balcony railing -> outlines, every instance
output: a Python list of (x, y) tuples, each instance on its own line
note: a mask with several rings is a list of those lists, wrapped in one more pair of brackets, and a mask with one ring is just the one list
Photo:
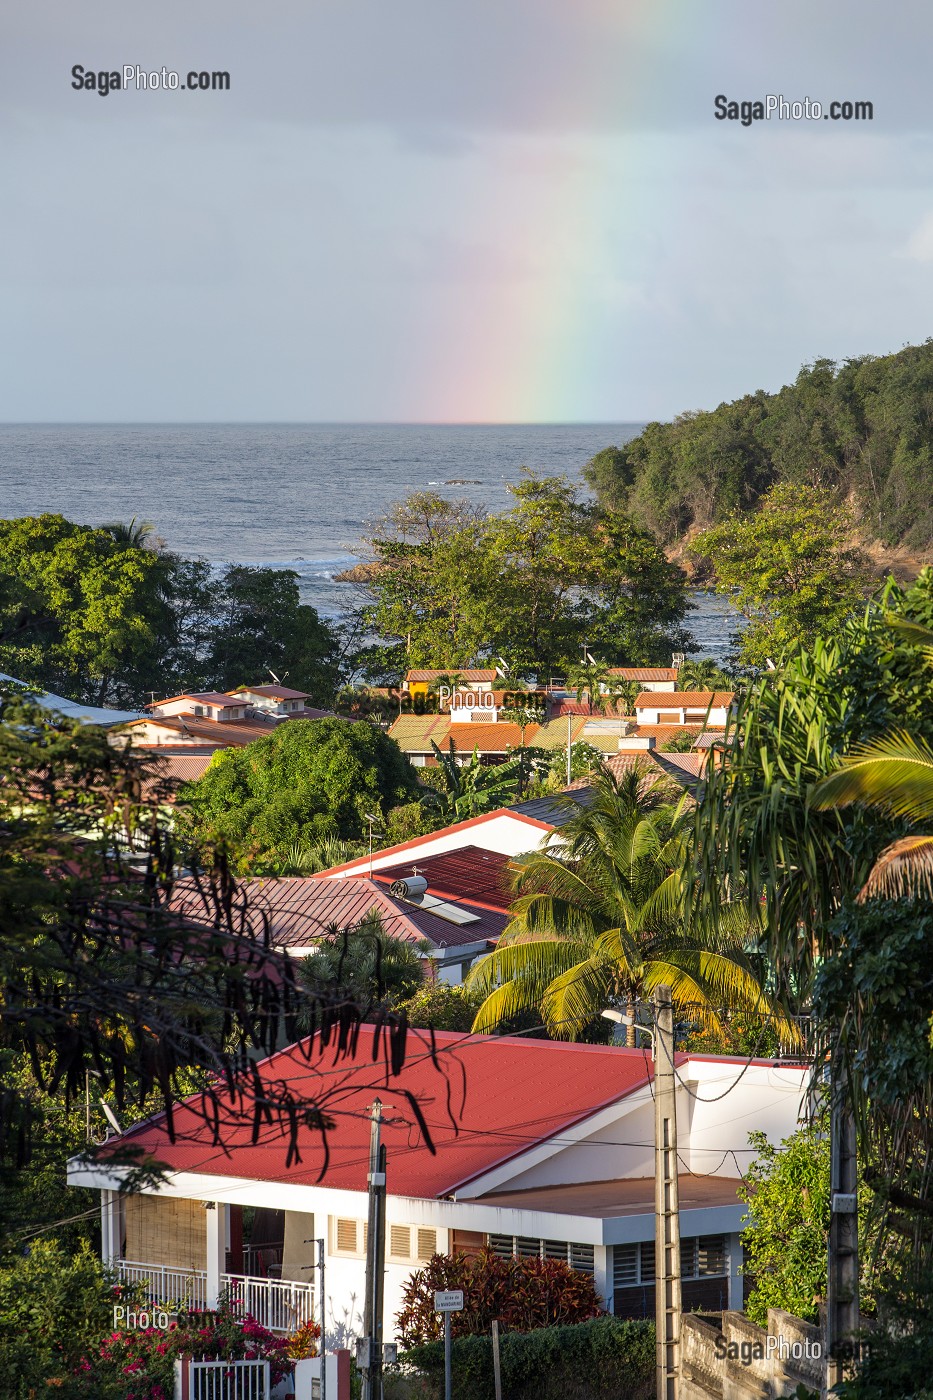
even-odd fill
[[(314, 1301), (313, 1286), (308, 1283), (223, 1273), (220, 1278), (221, 1291), (237, 1316), (251, 1316), (261, 1325), (274, 1332), (292, 1332), (314, 1318), (313, 1305)], [(206, 1308), (207, 1294), (207, 1271), (186, 1269), (178, 1266), (119, 1260), (116, 1265), (120, 1276), (127, 1284), (142, 1285), (149, 1301), (173, 1310)]]

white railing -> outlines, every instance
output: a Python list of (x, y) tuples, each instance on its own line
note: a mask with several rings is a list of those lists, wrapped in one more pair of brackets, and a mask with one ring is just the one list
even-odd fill
[(270, 1363), (266, 1361), (218, 1361), (196, 1360), (189, 1363), (189, 1379), (191, 1400), (268, 1400), (272, 1392), (270, 1370)]
[(175, 1305), (192, 1309), (202, 1309), (206, 1306), (207, 1288), (207, 1271), (187, 1269), (173, 1265), (151, 1264), (121, 1259), (116, 1261), (119, 1275), (126, 1284), (144, 1284), (149, 1302)]
[(221, 1280), (225, 1295), (238, 1315), (249, 1316), (271, 1331), (292, 1332), (313, 1319), (313, 1286), (308, 1283), (239, 1275), (223, 1274)]
[[(251, 1316), (262, 1326), (277, 1332), (292, 1332), (314, 1318), (314, 1287), (309, 1283), (224, 1273), (220, 1278), (221, 1292), (237, 1316)], [(177, 1266), (145, 1263), (139, 1261), (117, 1260), (119, 1276), (128, 1284), (143, 1284), (149, 1302), (196, 1310), (205, 1308), (207, 1297), (207, 1271), (185, 1269)]]

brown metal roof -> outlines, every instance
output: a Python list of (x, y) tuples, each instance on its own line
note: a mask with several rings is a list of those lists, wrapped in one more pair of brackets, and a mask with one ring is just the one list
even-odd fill
[[(496, 911), (469, 909), (480, 917), (474, 922), (459, 926), (390, 896), (383, 886), (363, 875), (332, 879), (318, 876), (243, 880), (237, 888), (246, 896), (251, 909), (268, 917), (273, 945), (286, 949), (311, 947), (332, 924), (343, 928), (358, 923), (374, 908), (379, 912), (387, 932), (396, 937), (416, 941), (425, 939), (436, 949), (498, 940), (508, 916)], [(187, 890), (184, 879), (176, 885), (175, 898), (184, 909), (190, 898), (192, 918), (202, 906), (193, 888)]]
[(627, 680), (643, 682), (676, 682), (679, 673), (677, 668), (625, 667), (614, 667), (608, 669), (607, 674)]
[(504, 912), (508, 911), (512, 896), (508, 876), (511, 858), (498, 852), (492, 852), (471, 844), (455, 850), (419, 859), (415, 858), (377, 871), (375, 877), (379, 883), (389, 885), (396, 879), (409, 877), (416, 872), (427, 880), (429, 892), (445, 896), (454, 900), (477, 901)]
[(231, 696), (242, 695), (244, 691), (276, 700), (297, 699), (307, 699), (308, 693), (277, 685), (247, 685), (226, 693)]

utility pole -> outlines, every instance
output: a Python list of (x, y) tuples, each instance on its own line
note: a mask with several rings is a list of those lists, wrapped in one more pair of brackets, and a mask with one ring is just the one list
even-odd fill
[(321, 1359), (320, 1400), (326, 1400), (327, 1377), (326, 1324), (327, 1319), (326, 1310), (325, 1275), (325, 1238), (318, 1238), (317, 1243), (319, 1280), (320, 1284), (320, 1351)]
[(383, 1304), (385, 1241), (386, 1147), (381, 1142), (382, 1105), (378, 1099), (373, 1102), (368, 1183), (369, 1198), (364, 1319), (362, 1400), (383, 1400), (382, 1379), (383, 1349)]
[(655, 990), (654, 1085), (655, 1107), (656, 1225), (655, 1255), (657, 1400), (677, 1400), (679, 1375), (679, 1348), (682, 1308), (679, 1205), (673, 1015), (670, 985), (658, 985)]
[(572, 735), (572, 715), (568, 712), (567, 721), (566, 769), (566, 781), (568, 788), (571, 782), (571, 757)]
[(852, 1359), (860, 1325), (857, 1194), (857, 1151), (855, 1116), (847, 1096), (844, 1077), (834, 1065), (831, 1072), (831, 1215), (828, 1248), (828, 1272), (824, 1390), (826, 1394), (843, 1379)]

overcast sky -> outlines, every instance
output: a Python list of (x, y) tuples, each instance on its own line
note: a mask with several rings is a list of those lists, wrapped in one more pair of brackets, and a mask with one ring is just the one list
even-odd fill
[[(708, 406), (757, 388), (776, 389), (812, 358), (885, 353), (933, 334), (932, 8), (923, 0), (880, 5), (874, 0), (489, 0), (81, 0), (9, 0), (0, 19), (0, 419), (8, 421), (639, 421)], [(718, 122), (714, 97), (871, 101), (874, 121)], [(72, 65), (93, 69), (228, 70), (229, 92), (74, 90)]]

